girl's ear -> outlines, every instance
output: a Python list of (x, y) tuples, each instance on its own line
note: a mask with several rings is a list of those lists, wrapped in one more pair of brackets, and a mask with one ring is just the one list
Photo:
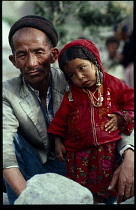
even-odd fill
[(16, 65), (16, 63), (14, 55), (9, 55), (9, 59), (16, 68), (17, 68)]
[(51, 53), (51, 63), (53, 63), (58, 59), (59, 51), (57, 47), (53, 47), (55, 48), (52, 48)]

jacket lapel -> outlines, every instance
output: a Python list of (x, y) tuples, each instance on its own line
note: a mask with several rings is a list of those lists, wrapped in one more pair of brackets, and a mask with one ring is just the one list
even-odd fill
[(44, 132), (45, 133), (46, 133), (47, 127), (45, 121), (45, 119), (40, 106), (39, 103), (38, 99), (36, 97), (30, 88), (25, 85), (23, 85), (20, 91), (20, 95), (22, 99), (21, 98), (20, 105), (25, 112), (33, 123), (38, 130), (42, 137), (43, 135), (43, 130)]
[(52, 71), (51, 70), (52, 76), (52, 94), (53, 106), (54, 116), (56, 112), (60, 106), (61, 103), (63, 98), (66, 86), (65, 82), (63, 83), (59, 80), (62, 79), (57, 76), (59, 75), (57, 75)]

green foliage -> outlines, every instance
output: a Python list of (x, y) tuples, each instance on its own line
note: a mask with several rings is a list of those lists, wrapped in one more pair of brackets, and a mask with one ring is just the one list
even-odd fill
[(8, 17), (6, 17), (1, 18), (11, 26), (16, 20), (16, 18), (11, 18), (7, 16)]
[(64, 27), (66, 19), (66, 17), (68, 14), (68, 10), (66, 8), (66, 4), (68, 4), (68, 1), (65, 2), (61, 1), (34, 1), (34, 10), (35, 14), (42, 16), (50, 20), (54, 25), (59, 35), (59, 39), (60, 39), (62, 43), (64, 43), (66, 42), (65, 38), (67, 33), (67, 31)]
[(95, 7), (95, 8), (90, 4), (88, 2), (84, 4), (81, 8), (78, 13), (78, 16), (80, 20), (83, 27), (87, 27), (91, 25), (92, 26), (109, 26), (115, 23), (117, 23), (126, 18), (126, 10), (120, 6), (116, 6), (114, 2), (110, 1), (108, 1), (107, 4), (103, 5), (103, 8), (99, 7)]
[[(90, 37), (95, 36), (95, 38), (97, 33), (97, 38), (100, 38), (100, 28), (105, 27), (112, 27), (113, 25), (114, 24), (119, 22), (125, 18), (127, 13), (126, 10), (121, 4), (117, 5), (115, 1), (33, 1), (34, 5), (34, 10), (35, 14), (40, 15), (50, 20), (54, 25), (59, 35), (59, 39), (60, 45), (63, 45), (70, 40), (73, 39), (77, 38), (79, 33), (79, 36), (84, 36), (84, 31), (87, 27), (88, 32), (92, 36)], [(75, 32), (71, 33), (71, 28), (75, 28)], [(77, 24), (76, 26), (75, 24), (75, 19)], [(82, 25), (83, 31), (81, 28)], [(72, 18), (72, 22), (70, 22), (71, 20)]]
[[(50, 20), (54, 25), (59, 35), (59, 40), (61, 40), (61, 44), (63, 45), (68, 41), (67, 37), (69, 33), (69, 30), (65, 27), (67, 24), (69, 16), (73, 15), (73, 18), (76, 18), (79, 10), (83, 4), (85, 2), (83, 1), (34, 1), (34, 14), (42, 16)], [(70, 23), (68, 24), (73, 24), (71, 23)]]
[(126, 13), (127, 15), (126, 9), (120, 6), (114, 6), (116, 5), (112, 2), (108, 2), (106, 10), (106, 15), (107, 13), (106, 17), (105, 22), (108, 26), (109, 25), (116, 23), (114, 22), (118, 23), (120, 22), (127, 17)]

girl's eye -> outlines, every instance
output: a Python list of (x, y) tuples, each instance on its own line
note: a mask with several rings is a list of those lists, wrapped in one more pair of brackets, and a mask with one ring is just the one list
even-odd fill
[(70, 78), (74, 77), (74, 74), (70, 74), (68, 75)]
[(82, 70), (86, 67), (84, 66), (82, 66), (81, 65), (80, 70)]

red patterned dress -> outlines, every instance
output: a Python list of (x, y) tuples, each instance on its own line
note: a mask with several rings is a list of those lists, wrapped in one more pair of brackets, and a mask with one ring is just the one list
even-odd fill
[(117, 159), (115, 153), (115, 149), (116, 143), (114, 142), (110, 142), (112, 143), (102, 144), (104, 145), (95, 146), (90, 149), (78, 152), (67, 152), (66, 160), (67, 160), (67, 170), (66, 176), (71, 179), (79, 183), (85, 187), (86, 187), (92, 192), (97, 195), (102, 197), (107, 198), (111, 195), (116, 197), (116, 191), (110, 192), (108, 189), (108, 187), (112, 178), (114, 172), (118, 166)]

